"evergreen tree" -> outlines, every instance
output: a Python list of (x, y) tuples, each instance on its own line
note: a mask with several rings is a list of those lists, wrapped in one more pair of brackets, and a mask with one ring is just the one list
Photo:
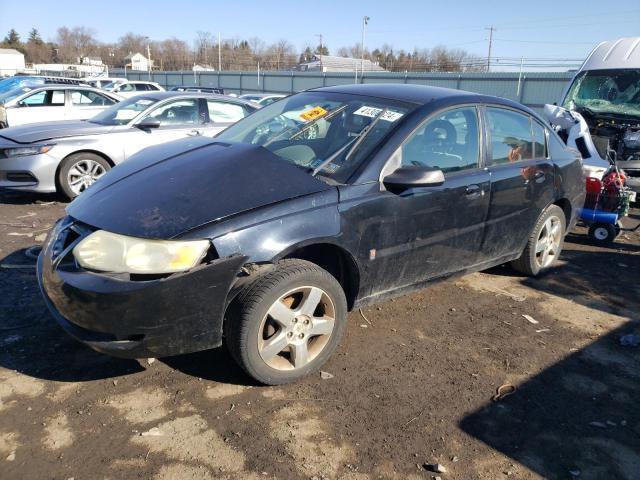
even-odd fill
[(29, 40), (27, 41), (38, 45), (42, 45), (43, 41), (37, 29), (33, 27), (29, 33)]
[(20, 37), (20, 36), (16, 30), (12, 28), (4, 39), (3, 43), (8, 46), (15, 48), (21, 46)]

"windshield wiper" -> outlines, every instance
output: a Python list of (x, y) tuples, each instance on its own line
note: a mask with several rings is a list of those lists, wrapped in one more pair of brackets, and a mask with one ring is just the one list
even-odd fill
[(354, 139), (348, 142), (342, 147), (325, 160), (312, 171), (312, 176), (317, 175), (322, 169), (336, 158), (351, 145), (351, 148), (345, 156), (345, 163), (364, 140), (368, 134), (382, 117), (389, 109), (385, 108), (366, 126), (354, 137)]
[[(307, 131), (321, 119), (329, 119), (346, 109), (347, 105), (343, 105), (343, 106), (336, 109), (323, 116), (317, 118), (306, 124), (302, 129), (289, 139), (290, 141), (293, 140), (303, 133)], [(264, 144), (261, 146), (266, 147), (284, 135), (294, 130), (299, 129), (297, 125), (284, 130)]]

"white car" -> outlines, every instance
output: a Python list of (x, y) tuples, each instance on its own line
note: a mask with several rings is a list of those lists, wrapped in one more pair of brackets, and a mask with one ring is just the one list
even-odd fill
[(119, 102), (122, 98), (115, 94), (90, 87), (71, 85), (50, 85), (33, 87), (23, 86), (0, 94), (0, 128), (47, 121), (76, 120), (86, 120), (96, 115), (107, 108)]
[(165, 91), (165, 89), (157, 83), (145, 81), (124, 81), (106, 85), (104, 89), (113, 93), (115, 93), (123, 97), (132, 97), (138, 95), (152, 92)]
[(104, 88), (108, 85), (114, 83), (118, 83), (127, 82), (127, 78), (109, 77), (86, 77), (80, 80), (85, 83), (96, 88)]
[(280, 94), (264, 94), (259, 93), (255, 94), (244, 94), (238, 97), (245, 100), (252, 101), (264, 107), (274, 102), (286, 97), (288, 95)]

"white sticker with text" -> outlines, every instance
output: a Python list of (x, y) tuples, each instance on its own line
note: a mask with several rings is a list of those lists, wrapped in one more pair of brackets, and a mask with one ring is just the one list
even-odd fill
[[(363, 106), (354, 112), (355, 115), (359, 115), (368, 117), (373, 118), (380, 114), (384, 110), (379, 108), (366, 106)], [(397, 120), (403, 116), (403, 114), (397, 112), (387, 111), (382, 115), (381, 119), (386, 121), (393, 122)]]

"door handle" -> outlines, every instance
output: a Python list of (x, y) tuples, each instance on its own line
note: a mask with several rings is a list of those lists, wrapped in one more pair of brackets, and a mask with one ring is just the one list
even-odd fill
[(481, 189), (479, 185), (470, 185), (466, 187), (466, 189), (465, 194), (468, 199), (474, 199), (484, 195), (484, 190)]
[(198, 136), (202, 135), (202, 132), (199, 130), (194, 129), (187, 133), (188, 136)]
[(542, 171), (541, 170), (537, 170), (534, 175), (534, 180), (535, 178), (536, 183), (540, 183), (544, 182), (546, 178), (546, 174)]

